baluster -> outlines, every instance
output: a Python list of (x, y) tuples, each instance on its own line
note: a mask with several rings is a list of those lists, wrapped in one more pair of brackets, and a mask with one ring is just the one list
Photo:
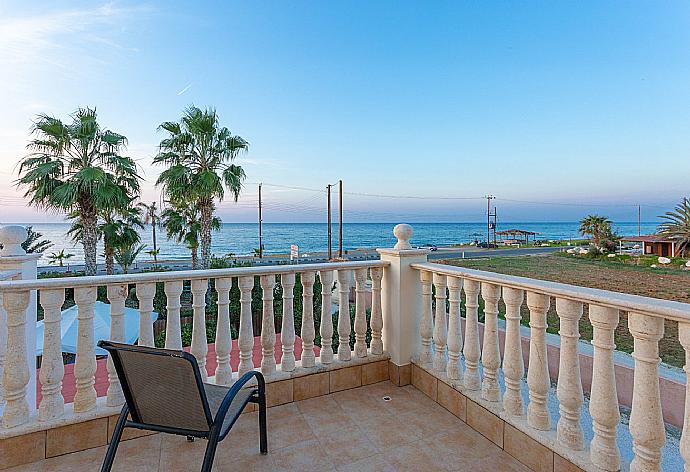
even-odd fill
[(524, 372), (524, 363), (522, 353), (522, 347), (520, 331), (521, 308), (524, 298), (524, 291), (508, 287), (503, 287), (503, 296), (506, 307), (506, 330), (503, 369), (506, 389), (503, 399), (503, 405), (505, 412), (509, 415), (520, 416), (524, 414), (524, 410), (521, 392), (521, 383)]
[(273, 374), (276, 370), (276, 364), (274, 350), (276, 340), (274, 319), (273, 294), (275, 283), (275, 275), (262, 275), (260, 278), (260, 283), (262, 290), (262, 298), (263, 302), (262, 313), (262, 322), (261, 335), (262, 353), (261, 372), (267, 376)]
[(26, 315), (30, 297), (30, 291), (23, 291), (19, 292), (5, 292), (3, 298), (3, 306), (7, 315), (7, 351), (3, 375), (3, 382), (5, 393), (5, 405), (2, 415), (2, 427), (9, 428), (26, 423), (29, 418), (29, 405), (27, 399), (27, 388), (30, 378), (30, 374), (27, 363), (27, 355), (25, 329)]
[(302, 367), (314, 367), (315, 363), (314, 344), (315, 332), (313, 312), (313, 287), (315, 280), (315, 272), (305, 272), (301, 274), (302, 292), (303, 296), (302, 301), (302, 325), (300, 334), (302, 339), (302, 350), (301, 361)]
[(381, 298), (382, 288), (381, 284), (383, 273), (383, 269), (379, 267), (372, 267), (370, 271), (372, 282), (372, 302), (370, 324), (372, 335), (370, 346), (371, 352), (374, 355), (381, 355), (383, 351), (382, 332), (383, 324)]
[(583, 396), (578, 351), (579, 328), (578, 323), (583, 313), (583, 303), (571, 300), (556, 298), (556, 308), (560, 321), (560, 347), (559, 370), (557, 393), (560, 415), (557, 425), (557, 439), (563, 445), (574, 450), (583, 450), (583, 435), (580, 423), (580, 409), (583, 402)]
[(252, 315), (251, 305), (252, 297), (252, 291), (254, 284), (254, 276), (243, 276), (238, 278), (238, 284), (240, 292), (240, 319), (238, 340), (239, 358), (238, 375), (241, 376), (245, 373), (254, 369), (253, 360), (254, 337)]
[(448, 348), (448, 355), (449, 359), (447, 364), (446, 373), (449, 379), (457, 380), (461, 379), (461, 373), (460, 358), (462, 347), (462, 338), (461, 323), (460, 304), (462, 284), (462, 279), (458, 277), (448, 277), (449, 299)]
[[(107, 296), (110, 303), (110, 340), (116, 342), (124, 342), (125, 338), (124, 315), (125, 303), (128, 293), (128, 285), (109, 285), (107, 288)], [(109, 406), (119, 406), (123, 404), (125, 400), (119, 380), (111, 356), (108, 356), (107, 363), (109, 386), (108, 385), (106, 404)]]
[(432, 353), (433, 317), (432, 316), (432, 286), (433, 274), (428, 271), (421, 271), (420, 273), (422, 300), (420, 327), (421, 344), (420, 363), (424, 364), (431, 363), (433, 358)]
[(601, 469), (608, 471), (618, 471), (620, 467), (620, 455), (616, 440), (616, 429), (620, 419), (614, 364), (614, 333), (619, 321), (619, 310), (593, 305), (589, 305), (589, 318), (593, 327), (593, 337), (594, 355), (590, 405), (589, 406), (593, 424), (594, 436), (590, 445), (590, 456), (593, 463)]
[(164, 289), (166, 296), (167, 304), (166, 308), (167, 314), (166, 325), (165, 348), (173, 350), (182, 350), (182, 345), (180, 319), (180, 309), (181, 307), (180, 298), (183, 291), (183, 280), (173, 281), (165, 282)]
[(497, 380), (498, 372), (500, 367), (501, 359), (499, 343), (497, 322), (499, 313), (498, 304), (500, 297), (500, 286), (491, 283), (481, 282), (481, 294), (484, 301), (484, 315), (485, 313), (482, 353), (483, 378), (482, 385), (482, 398), (488, 401), (497, 402), (500, 400), (500, 392)]
[(635, 363), (632, 407), (629, 424), (629, 428), (633, 441), (634, 458), (630, 466), (630, 472), (643, 472), (660, 471), (661, 451), (665, 441), (665, 430), (660, 397), (658, 367), (660, 361), (658, 343), (664, 332), (664, 318), (630, 312), (628, 319), (629, 329), (634, 338), (634, 350), (632, 355)]
[(446, 301), (447, 297), (446, 288), (446, 276), (441, 274), (433, 273), (433, 282), (436, 288), (435, 298), (436, 300), (434, 324), (433, 336), (435, 352), (433, 360), (433, 368), (437, 371), (446, 371), (446, 365), (447, 342), (446, 307)]
[(215, 287), (218, 295), (217, 308), (217, 322), (215, 342), (215, 347), (217, 363), (215, 374), (215, 383), (221, 385), (229, 385), (232, 380), (232, 369), (230, 363), (230, 356), (232, 345), (229, 314), (229, 292), (232, 286), (232, 278), (219, 278), (215, 280)]
[(155, 346), (153, 330), (152, 311), (153, 313), (153, 301), (156, 291), (156, 283), (141, 283), (136, 285), (136, 293), (139, 303), (139, 314), (140, 316), (138, 345), (151, 347)]
[(367, 268), (361, 268), (355, 270), (356, 307), (354, 324), (355, 338), (355, 342), (354, 349), (356, 358), (367, 357), (366, 333), (367, 329), (366, 310), (366, 290)]
[(465, 387), (469, 390), (479, 390), (480, 386), (480, 375), (478, 370), (480, 347), (479, 339), (478, 316), (478, 304), (479, 282), (472, 280), (466, 280), (464, 286), (466, 297), (466, 316), (465, 339), (463, 354), (465, 358), (465, 371), (463, 381)]
[(685, 362), (684, 369), (686, 373), (686, 384), (685, 403), (683, 428), (679, 446), (681, 455), (683, 457), (685, 464), (684, 468), (685, 472), (690, 472), (690, 323), (679, 323), (678, 327), (679, 331), (679, 339), (685, 351)]
[(78, 308), (78, 327), (77, 350), (74, 371), (76, 382), (76, 393), (74, 399), (74, 412), (85, 412), (95, 408), (97, 395), (94, 385), (97, 366), (95, 355), (94, 324), (94, 308), (97, 292), (96, 287), (81, 287), (74, 289), (74, 298)]
[(38, 418), (40, 422), (61, 417), (64, 413), (64, 399), (61, 393), (62, 380), (64, 375), (64, 369), (61, 348), (61, 331), (60, 327), (61, 317), (61, 309), (65, 299), (64, 289), (57, 290), (45, 290), (40, 292), (40, 302), (44, 312), (44, 347), (40, 372), (41, 392), (41, 401), (39, 407)]
[(208, 279), (193, 279), (191, 283), (193, 318), (192, 335), (190, 351), (192, 355), (196, 358), (203, 382), (207, 380), (208, 376), (206, 368), (206, 358), (208, 351), (206, 327), (205, 310), (206, 305), (205, 298), (208, 286)]
[(351, 361), (350, 339), (351, 329), (349, 302), (350, 283), (351, 270), (339, 269), (337, 272), (339, 296), (338, 336), (339, 334), (338, 359), (341, 361)]
[(295, 338), (294, 315), (294, 309), (293, 305), (294, 297), (295, 273), (281, 274), (281, 283), (283, 291), (282, 323), (281, 334), (282, 351), (281, 370), (288, 372), (295, 370), (295, 359), (294, 350)]
[(333, 338), (332, 307), (332, 289), (334, 278), (333, 271), (327, 270), (325, 271), (320, 271), (319, 275), (322, 287), (322, 298), (320, 331), (321, 341), (320, 360), (322, 364), (328, 364), (332, 363), (333, 359), (332, 336)]
[(529, 392), (529, 401), (527, 414), (528, 424), (532, 427), (539, 430), (550, 430), (551, 424), (547, 404), (550, 386), (550, 379), (548, 365), (546, 337), (547, 319), (546, 315), (550, 304), (550, 296), (534, 292), (527, 292), (527, 304), (530, 311), (530, 342), (529, 365), (527, 377)]

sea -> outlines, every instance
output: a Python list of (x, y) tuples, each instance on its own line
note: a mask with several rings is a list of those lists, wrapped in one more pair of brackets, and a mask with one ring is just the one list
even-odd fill
[[(263, 247), (266, 254), (284, 254), (290, 252), (291, 245), (297, 245), (301, 254), (327, 250), (327, 223), (263, 223)], [(415, 231), (411, 243), (416, 246), (426, 244), (443, 245), (466, 243), (486, 239), (486, 223), (470, 222), (466, 223), (410, 223)], [(213, 233), (212, 252), (219, 256), (231, 254), (236, 256), (251, 255), (259, 247), (257, 223), (223, 223), (221, 230)], [(343, 223), (343, 247), (347, 250), (362, 248), (391, 247), (397, 242), (392, 232), (396, 223)], [(83, 250), (80, 244), (72, 241), (66, 234), (70, 224), (62, 223), (30, 223), (34, 230), (43, 234), (43, 238), (51, 241), (53, 245), (44, 254), (38, 265), (48, 265), (47, 255), (62, 250), (75, 255), (68, 262), (73, 263), (83, 263)], [(517, 228), (537, 232), (539, 240), (568, 240), (582, 237), (578, 232), (579, 222), (500, 222), (498, 230)], [(157, 243), (160, 250), (159, 260), (189, 259), (189, 251), (185, 246), (167, 238), (163, 229), (157, 228)], [(620, 235), (638, 235), (638, 222), (614, 222), (614, 229)], [(152, 228), (148, 226), (140, 231), (143, 244), (147, 246), (146, 250), (152, 249)], [(641, 226), (641, 234), (649, 234), (656, 231), (657, 223), (643, 222)], [(337, 251), (338, 237), (338, 227), (335, 223), (332, 227), (332, 246)], [(149, 260), (150, 256), (142, 252), (139, 260)], [(99, 249), (99, 262), (103, 261), (101, 245)]]

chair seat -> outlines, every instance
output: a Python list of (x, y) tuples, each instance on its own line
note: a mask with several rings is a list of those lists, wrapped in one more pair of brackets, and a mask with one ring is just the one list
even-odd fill
[[(225, 417), (221, 431), (221, 436), (231, 428), (244, 407), (248, 402), (250, 397), (259, 391), (255, 388), (243, 388), (237, 393), (232, 402)], [(203, 384), (211, 414), (214, 419), (229, 389), (229, 387), (205, 383)]]

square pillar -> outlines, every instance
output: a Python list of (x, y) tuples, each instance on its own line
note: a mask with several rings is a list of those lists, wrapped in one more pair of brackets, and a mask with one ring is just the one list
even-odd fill
[(412, 359), (418, 356), (421, 345), (420, 328), (421, 306), (421, 287), (419, 271), (411, 268), (411, 264), (427, 262), (427, 256), (430, 251), (426, 249), (413, 249), (408, 242), (413, 233), (412, 228), (408, 225), (397, 225), (394, 230), (394, 234), (398, 238), (398, 242), (393, 249), (377, 249), (382, 261), (390, 263), (384, 270), (382, 285), (382, 303), (383, 325), (382, 335), (384, 348), (390, 356), (392, 363), (399, 367), (409, 365)]

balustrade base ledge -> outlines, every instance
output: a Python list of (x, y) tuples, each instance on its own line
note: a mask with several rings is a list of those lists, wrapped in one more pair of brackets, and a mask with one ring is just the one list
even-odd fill
[[(463, 385), (462, 380), (453, 380), (448, 378), (444, 372), (434, 371), (432, 363), (425, 364), (416, 359), (412, 361), (414, 369), (419, 369), (464, 395), (468, 399), (482, 407), (503, 421), (531, 438), (565, 460), (585, 471), (601, 471), (589, 460), (589, 450), (575, 451), (565, 448), (557, 442), (555, 424), (550, 431), (541, 431), (531, 428), (527, 423), (527, 414), (518, 417), (506, 414), (501, 402), (492, 402), (482, 399), (481, 390), (467, 390)], [(502, 441), (498, 446), (503, 447)]]

